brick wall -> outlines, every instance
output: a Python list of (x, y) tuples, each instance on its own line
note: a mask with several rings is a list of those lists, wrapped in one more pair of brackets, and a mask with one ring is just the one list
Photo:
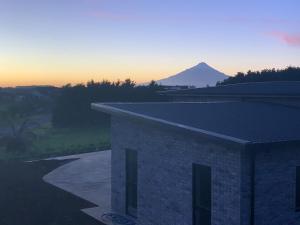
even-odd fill
[[(191, 134), (157, 126), (144, 122), (135, 121), (120, 117), (112, 116), (112, 123), (112, 207), (116, 212), (125, 214), (125, 149), (130, 148), (138, 151), (138, 225), (192, 225), (192, 163), (197, 163), (212, 167), (212, 225), (249, 225), (249, 184), (248, 176), (241, 177), (241, 173), (249, 173), (248, 167), (241, 168), (241, 164), (248, 162), (246, 158), (241, 156), (241, 146), (224, 144), (220, 142), (209, 141), (205, 138), (196, 136)], [(241, 190), (246, 192), (241, 196)], [(240, 212), (243, 205), (243, 213)]]
[(300, 166), (300, 147), (294, 147), (292, 148), (284, 145), (281, 147), (273, 148), (271, 147), (263, 149), (264, 148), (258, 150), (256, 156), (256, 176), (255, 182), (256, 186), (255, 214), (256, 219), (255, 221), (255, 225), (300, 225), (300, 212), (295, 212), (295, 195), (296, 173), (296, 166)]

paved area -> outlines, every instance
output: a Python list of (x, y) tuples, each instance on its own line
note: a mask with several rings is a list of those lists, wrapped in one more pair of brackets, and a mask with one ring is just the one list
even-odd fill
[(69, 156), (63, 157), (49, 158), (52, 160), (77, 159), (56, 169), (43, 177), (44, 181), (84, 199), (97, 205), (98, 207), (87, 209), (82, 209), (82, 211), (104, 223), (111, 224), (110, 222), (104, 221), (103, 215), (111, 212), (110, 198), (111, 194), (111, 172), (110, 174), (111, 166), (110, 162), (111, 158), (111, 150), (103, 151)]

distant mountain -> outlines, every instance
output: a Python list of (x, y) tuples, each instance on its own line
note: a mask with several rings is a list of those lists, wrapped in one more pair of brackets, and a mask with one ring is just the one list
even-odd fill
[(164, 79), (158, 80), (157, 83), (163, 85), (169, 85), (173, 86), (180, 85), (184, 85), (200, 87), (204, 87), (208, 85), (210, 86), (214, 86), (217, 82), (218, 81), (222, 81), (227, 78), (229, 77), (223, 73), (220, 72), (203, 62), (202, 62), (197, 65), (191, 68), (185, 70), (177, 74)]

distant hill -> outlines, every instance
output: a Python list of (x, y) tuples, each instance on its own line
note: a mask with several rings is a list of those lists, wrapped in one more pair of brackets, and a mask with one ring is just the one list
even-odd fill
[(164, 79), (158, 80), (157, 83), (163, 85), (177, 86), (178, 85), (184, 85), (200, 87), (204, 87), (208, 85), (211, 86), (215, 86), (218, 81), (222, 81), (227, 78), (228, 78), (228, 76), (221, 72), (220, 72), (203, 62), (202, 62), (195, 66), (185, 70), (177, 74)]

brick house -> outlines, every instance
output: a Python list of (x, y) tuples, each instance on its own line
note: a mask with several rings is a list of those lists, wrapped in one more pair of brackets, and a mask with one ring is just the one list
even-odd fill
[(92, 103), (92, 109), (111, 114), (112, 170), (112, 210), (119, 214), (126, 214), (135, 217), (138, 225), (300, 225), (300, 180), (300, 111), (297, 107), (285, 106), (279, 104), (258, 102), (243, 102), (185, 103), (171, 102), (169, 103)]

